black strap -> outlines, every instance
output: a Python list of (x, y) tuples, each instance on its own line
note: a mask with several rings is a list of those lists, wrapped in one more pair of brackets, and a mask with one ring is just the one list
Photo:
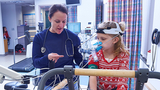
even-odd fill
[[(48, 64), (49, 71), (50, 70), (55, 68), (55, 61), (51, 60), (50, 60)], [(54, 79), (54, 76), (50, 78), (50, 79)]]
[(50, 60), (48, 64), (49, 70), (52, 69), (56, 68), (55, 67), (55, 61), (51, 60)]

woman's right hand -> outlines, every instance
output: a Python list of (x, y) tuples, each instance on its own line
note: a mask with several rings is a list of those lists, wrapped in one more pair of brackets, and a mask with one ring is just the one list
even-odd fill
[(64, 57), (64, 55), (59, 55), (56, 53), (51, 53), (48, 55), (48, 59), (51, 60), (55, 61), (55, 64), (59, 58)]

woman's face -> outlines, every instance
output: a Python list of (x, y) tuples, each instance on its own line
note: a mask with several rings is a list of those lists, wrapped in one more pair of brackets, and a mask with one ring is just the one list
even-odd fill
[[(111, 37), (111, 36), (107, 34), (97, 33), (97, 38), (101, 43), (102, 41), (102, 50), (107, 50), (115, 48), (114, 47), (114, 43), (115, 45), (114, 39), (111, 39), (114, 37)], [(103, 44), (104, 42), (105, 44)], [(106, 42), (107, 43), (105, 43), (105, 42)]]
[(54, 33), (61, 34), (61, 33), (63, 30), (66, 24), (67, 20), (67, 14), (60, 11), (56, 11), (58, 12), (55, 12), (51, 18), (49, 17), (48, 16), (50, 23), (51, 21), (51, 29), (50, 29), (52, 33)]

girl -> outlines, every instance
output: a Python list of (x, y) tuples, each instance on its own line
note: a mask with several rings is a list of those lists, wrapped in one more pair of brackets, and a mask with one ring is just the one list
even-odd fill
[[(97, 52), (96, 51), (97, 58), (98, 56), (98, 61), (95, 61), (93, 57), (95, 56), (90, 55), (89, 60), (89, 65), (88, 67), (92, 69), (100, 69), (117, 70), (128, 70), (129, 68), (129, 52), (124, 48), (124, 44), (123, 44), (121, 36), (123, 35), (123, 31), (125, 30), (125, 24), (121, 22), (119, 24), (116, 22), (111, 21), (109, 22), (104, 22), (98, 25), (98, 29), (96, 33), (97, 33), (97, 38), (101, 43), (102, 49)], [(128, 78), (117, 77), (113, 77), (97, 76), (90, 76), (90, 89), (93, 90), (127, 90), (128, 86), (128, 84), (127, 86)]]
[(3, 35), (4, 39), (7, 39), (8, 43), (9, 46), (10, 42), (10, 38), (6, 27), (3, 27)]

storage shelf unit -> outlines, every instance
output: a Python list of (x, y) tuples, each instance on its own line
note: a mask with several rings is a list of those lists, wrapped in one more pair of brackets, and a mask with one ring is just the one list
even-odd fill
[[(26, 35), (25, 33), (25, 31), (29, 30), (29, 26), (17, 26), (17, 33), (18, 37), (25, 35)], [(26, 51), (27, 44), (28, 45), (30, 43), (29, 38), (28, 40), (27, 36), (26, 37), (18, 39), (18, 44), (22, 44)]]

